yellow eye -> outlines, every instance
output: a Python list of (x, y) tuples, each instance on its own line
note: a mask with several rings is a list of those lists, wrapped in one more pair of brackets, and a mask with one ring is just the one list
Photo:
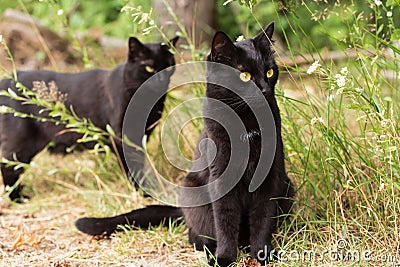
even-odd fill
[(155, 71), (153, 67), (149, 66), (146, 66), (145, 69), (148, 73), (153, 73)]
[(251, 74), (248, 72), (244, 72), (240, 73), (240, 77), (239, 75), (240, 79), (244, 82), (246, 82), (250, 81), (251, 77)]
[(268, 70), (266, 74), (267, 78), (271, 78), (273, 76), (274, 72), (274, 71), (275, 70), (271, 69), (269, 70)]

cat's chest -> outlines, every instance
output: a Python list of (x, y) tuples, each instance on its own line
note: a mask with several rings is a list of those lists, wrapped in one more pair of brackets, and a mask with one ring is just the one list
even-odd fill
[(251, 131), (247, 131), (241, 134), (240, 138), (238, 142), (241, 142), (248, 147), (249, 154), (246, 158), (242, 155), (232, 155), (239, 157), (243, 156), (243, 160), (242, 164), (245, 166), (245, 170), (241, 178), (241, 183), (244, 187), (248, 188), (249, 185), (257, 169), (261, 163), (260, 159), (262, 151), (266, 153), (273, 153), (273, 151), (268, 151), (270, 150), (268, 140), (262, 137), (262, 132), (259, 130), (253, 130)]

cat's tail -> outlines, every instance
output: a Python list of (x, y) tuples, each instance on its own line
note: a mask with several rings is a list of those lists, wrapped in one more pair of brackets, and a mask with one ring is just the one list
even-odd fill
[(78, 219), (75, 224), (78, 230), (90, 235), (109, 235), (116, 231), (119, 225), (130, 225), (134, 227), (144, 228), (145, 229), (152, 225), (154, 226), (166, 223), (170, 219), (177, 219), (183, 217), (183, 214), (180, 208), (169, 206), (155, 205), (151, 205), (144, 208), (136, 210), (123, 214), (112, 217), (100, 218), (89, 218), (87, 217)]

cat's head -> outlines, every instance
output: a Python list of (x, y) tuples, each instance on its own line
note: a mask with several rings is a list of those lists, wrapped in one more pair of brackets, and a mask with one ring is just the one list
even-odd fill
[(167, 81), (174, 72), (175, 68), (175, 62), (174, 55), (170, 51), (171, 47), (174, 47), (179, 38), (180, 37), (175, 37), (167, 43), (141, 43), (136, 37), (130, 37), (128, 43), (128, 49), (129, 47), (127, 62), (125, 66), (125, 75), (127, 79), (141, 80), (143, 81), (155, 74), (162, 71), (161, 75), (157, 75), (157, 78), (162, 82)]
[[(232, 67), (235, 72), (229, 72), (230, 78), (235, 85), (243, 91), (243, 96), (252, 93), (246, 91), (252, 81), (265, 97), (273, 97), (274, 91), (274, 87), (278, 78), (278, 68), (274, 59), (274, 51), (271, 45), (271, 41), (274, 30), (274, 23), (270, 23), (266, 28), (253, 38), (249, 38), (239, 42), (232, 42), (228, 36), (222, 32), (217, 32), (212, 40), (211, 51), (207, 59), (210, 62), (220, 63)], [(210, 90), (216, 90), (216, 92), (207, 92), (217, 99), (218, 96), (227, 93), (219, 91), (224, 89), (216, 87), (211, 87)], [(218, 75), (220, 78), (223, 74), (212, 71), (208, 71), (208, 77)]]

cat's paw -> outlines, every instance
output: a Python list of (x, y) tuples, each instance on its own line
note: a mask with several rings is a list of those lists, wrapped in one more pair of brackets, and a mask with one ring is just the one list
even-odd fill
[(9, 193), (9, 197), (11, 201), (13, 201), (17, 203), (22, 203), (26, 202), (31, 198), (28, 195), (22, 194), (22, 191), (24, 187), (23, 185), (18, 185), (13, 191)]

